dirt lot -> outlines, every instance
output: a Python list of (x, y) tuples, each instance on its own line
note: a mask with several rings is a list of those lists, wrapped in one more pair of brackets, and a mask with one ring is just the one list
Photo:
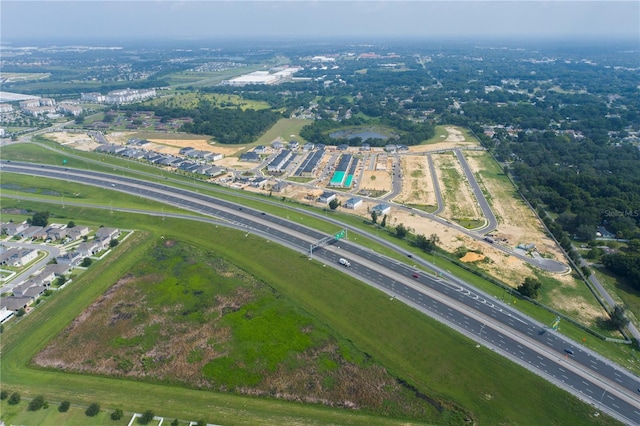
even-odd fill
[(426, 205), (433, 206), (437, 204), (430, 170), (428, 162), (425, 156), (405, 156), (401, 157), (401, 169), (406, 171), (403, 175), (403, 182), (402, 191), (400, 195), (394, 199), (395, 202), (416, 205)]
[(392, 166), (392, 159), (386, 155), (381, 154), (377, 156), (374, 170), (365, 170), (359, 189), (374, 191), (380, 191), (387, 192), (392, 190), (392, 178), (391, 174)]
[[(507, 186), (498, 181), (491, 179), (482, 179), (481, 185), (492, 195), (491, 206), (499, 222), (497, 231), (493, 233), (497, 239), (506, 239), (508, 245), (515, 247), (519, 244), (535, 244), (537, 251), (542, 254), (557, 259), (562, 259), (562, 253), (553, 240), (545, 235), (543, 226), (533, 211), (528, 208), (512, 186)], [(488, 154), (482, 152), (466, 152), (465, 156), (471, 168), (478, 177), (476, 172), (483, 169), (480, 158)]]
[(446, 153), (433, 155), (433, 161), (444, 201), (444, 209), (439, 215), (452, 221), (466, 219), (481, 220), (483, 217), (476, 200), (473, 195), (470, 187), (463, 178), (464, 173), (460, 164), (452, 153), (448, 152)]
[(62, 132), (51, 132), (43, 135), (43, 137), (53, 140), (61, 144), (82, 151), (92, 151), (100, 145), (85, 132), (80, 133)]
[(387, 192), (391, 190), (391, 177), (390, 172), (386, 171), (365, 171), (363, 177), (360, 187), (361, 189), (373, 191), (382, 191)]
[(148, 139), (153, 145), (149, 149), (163, 153), (177, 155), (179, 150), (186, 147), (191, 147), (197, 150), (209, 151), (223, 154), (225, 157), (234, 155), (245, 148), (244, 146), (224, 146), (217, 144), (212, 144), (207, 141), (207, 139)]
[(408, 147), (410, 152), (421, 152), (455, 148), (458, 147), (475, 147), (480, 145), (478, 141), (474, 139), (472, 140), (467, 140), (462, 132), (454, 127), (450, 126), (445, 128), (449, 134), (441, 142), (431, 143), (427, 145), (421, 145)]
[[(221, 153), (226, 157), (235, 155), (244, 149), (244, 146), (225, 146), (209, 143), (207, 139), (180, 139), (177, 134), (175, 139), (171, 138), (157, 138), (147, 139), (150, 143), (143, 146), (144, 149), (151, 150), (165, 154), (178, 155), (179, 150), (186, 147), (190, 147), (199, 150)], [(99, 144), (85, 132), (80, 133), (70, 132), (54, 132), (43, 135), (63, 145), (69, 146), (79, 150), (90, 151), (96, 148)], [(134, 137), (135, 133), (131, 132), (115, 132), (104, 135), (108, 142), (116, 144), (126, 144), (129, 139)], [(240, 163), (241, 166), (246, 163)]]

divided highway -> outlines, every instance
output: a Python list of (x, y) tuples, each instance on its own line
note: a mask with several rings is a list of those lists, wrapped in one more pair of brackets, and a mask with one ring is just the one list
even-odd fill
[(610, 361), (571, 341), (495, 299), (452, 277), (436, 277), (417, 270), (412, 266), (384, 256), (345, 240), (337, 241), (309, 252), (309, 246), (327, 235), (294, 222), (234, 203), (199, 193), (149, 181), (97, 172), (52, 166), (1, 161), (0, 165), (3, 172), (20, 173), (87, 184), (130, 193), (214, 217), (234, 227), (258, 234), (320, 259), (331, 266), (338, 267), (338, 258), (347, 258), (352, 266), (343, 270), (384, 291), (393, 297), (448, 325), (469, 337), (525, 367), (594, 406), (627, 424), (640, 425), (640, 378)]

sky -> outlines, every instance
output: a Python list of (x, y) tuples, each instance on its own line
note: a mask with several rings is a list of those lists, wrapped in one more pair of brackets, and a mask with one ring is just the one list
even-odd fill
[(345, 1), (341, 0), (290, 1), (168, 0), (110, 1), (88, 0), (64, 1), (0, 0), (0, 41), (4, 43), (27, 39), (34, 40), (74, 39), (79, 41), (88, 40), (161, 39), (165, 40), (227, 38), (394, 38), (470, 38), (475, 37), (498, 38), (633, 38), (640, 41), (640, 1), (582, 1), (568, 0), (492, 1), (370, 0)]

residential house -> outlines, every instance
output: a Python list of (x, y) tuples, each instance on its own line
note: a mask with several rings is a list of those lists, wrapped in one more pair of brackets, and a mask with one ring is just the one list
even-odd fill
[(72, 252), (68, 252), (60, 255), (55, 258), (58, 264), (68, 265), (72, 266), (76, 266), (80, 264), (83, 258), (83, 257), (77, 250)]
[(272, 186), (272, 191), (277, 192), (282, 192), (290, 185), (288, 182), (284, 181), (281, 181)]
[(380, 203), (372, 208), (371, 211), (375, 211), (380, 217), (380, 215), (384, 215), (390, 213), (391, 208), (389, 204), (384, 203)]
[(43, 233), (44, 229), (42, 226), (29, 226), (28, 228), (21, 232), (17, 234), (19, 237), (24, 238), (38, 238), (42, 237), (42, 238), (46, 236), (46, 233)]
[(250, 184), (251, 186), (257, 188), (263, 188), (264, 186), (268, 181), (268, 179), (264, 177), (258, 177), (254, 179), (250, 182)]
[(89, 228), (85, 226), (76, 226), (72, 228), (67, 228), (67, 236), (73, 240), (76, 240), (83, 237), (88, 235), (89, 233)]
[(46, 234), (46, 238), (51, 240), (53, 241), (62, 240), (67, 237), (68, 233), (68, 232), (67, 228), (49, 227), (45, 230)]
[(253, 162), (260, 162), (261, 160), (260, 156), (254, 151), (252, 151), (241, 154), (239, 158), (240, 161)]
[(254, 152), (259, 155), (264, 155), (268, 154), (268, 148), (264, 145), (259, 145), (255, 147), (253, 151)]
[(44, 267), (40, 274), (46, 277), (52, 274), (56, 277), (60, 277), (68, 274), (71, 270), (71, 266), (66, 264), (49, 264)]
[(351, 209), (355, 209), (362, 205), (363, 201), (361, 198), (354, 197), (349, 199), (348, 199), (345, 204), (345, 207)]
[(20, 223), (8, 222), (1, 225), (1, 230), (2, 234), (7, 234), (5, 235), (13, 236), (25, 230), (29, 227), (29, 224), (25, 222)]
[(38, 252), (37, 250), (22, 248), (18, 248), (14, 249), (11, 249), (0, 255), (1, 264), (6, 265), (17, 267), (21, 267), (35, 260), (38, 256)]
[(337, 194), (325, 191), (319, 196), (318, 201), (319, 202), (324, 203), (328, 203), (335, 199)]
[(84, 257), (89, 257), (94, 255), (101, 251), (103, 247), (100, 243), (95, 241), (89, 241), (80, 243), (75, 250), (79, 253)]
[(32, 302), (32, 299), (27, 297), (18, 297), (11, 296), (5, 297), (0, 298), (0, 308), (4, 308), (11, 311), (17, 311), (21, 309), (26, 309), (28, 305)]
[(0, 306), (0, 323), (4, 323), (5, 322), (14, 315), (14, 312), (10, 310), (5, 306)]

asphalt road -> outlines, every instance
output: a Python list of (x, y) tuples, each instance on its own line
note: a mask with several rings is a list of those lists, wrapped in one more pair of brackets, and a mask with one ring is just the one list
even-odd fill
[(48, 254), (43, 258), (32, 264), (28, 269), (13, 277), (0, 287), (0, 292), (4, 293), (8, 293), (12, 292), (14, 287), (27, 279), (36, 272), (44, 268), (51, 259), (57, 257), (60, 253), (60, 249), (57, 247), (49, 245), (33, 244), (25, 242), (7, 241), (3, 241), (1, 244), (7, 247), (14, 247), (34, 249), (38, 251), (44, 251)]
[[(547, 379), (600, 409), (628, 424), (640, 424), (640, 379), (626, 370), (573, 342), (468, 285), (451, 277), (445, 279), (428, 275), (416, 270), (411, 266), (386, 257), (347, 241), (341, 240), (309, 252), (310, 244), (328, 236), (301, 225), (223, 200), (186, 190), (169, 187), (164, 184), (88, 171), (68, 170), (60, 167), (28, 165), (2, 162), (2, 171), (22, 173), (79, 182), (135, 194), (212, 216), (228, 223), (234, 227), (256, 233), (322, 260), (337, 268), (339, 257), (347, 257), (352, 265), (347, 272), (390, 294), (395, 299), (411, 305)], [(570, 349), (573, 353), (567, 354), (564, 349)]]
[(441, 213), (444, 209), (444, 203), (441, 192), (437, 175), (433, 161), (432, 155), (427, 153), (427, 158), (431, 176), (432, 182), (437, 203), (437, 209), (431, 213), (434, 215)]
[(474, 175), (462, 153), (458, 148), (453, 150), (462, 167), (468, 182), (483, 214), (488, 223), (482, 228), (483, 232), (490, 232), (496, 229), (498, 224), (497, 220)]

